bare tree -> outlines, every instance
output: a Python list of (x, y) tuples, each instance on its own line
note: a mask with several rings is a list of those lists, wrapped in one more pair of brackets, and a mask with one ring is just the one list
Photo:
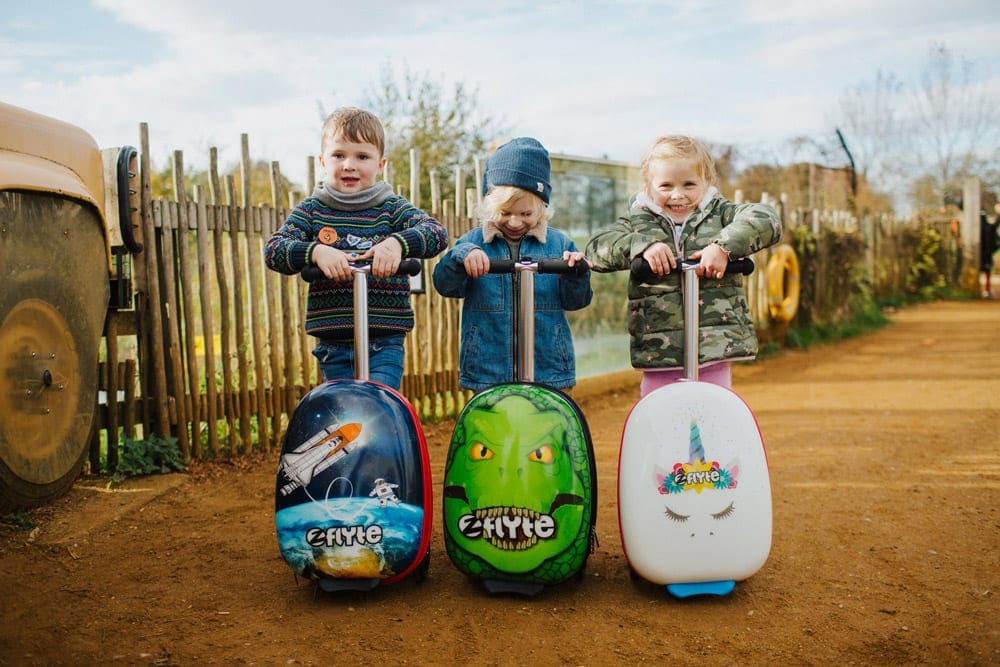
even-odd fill
[(437, 168), (442, 174), (442, 197), (455, 196), (452, 175), (456, 166), (463, 166), (471, 176), (473, 158), (485, 154), (489, 142), (503, 136), (507, 131), (500, 122), (479, 112), (478, 91), (458, 82), (447, 92), (442, 82), (431, 78), (427, 73), (419, 74), (406, 70), (400, 84), (390, 63), (384, 63), (377, 81), (367, 92), (367, 105), (382, 119), (388, 135), (387, 157), (399, 173), (409, 165), (409, 150), (414, 147), (419, 152), (422, 188), (428, 191), (428, 170)]
[(877, 181), (887, 185), (897, 171), (894, 167), (899, 148), (900, 112), (903, 85), (895, 75), (879, 69), (871, 82), (865, 82), (847, 90), (840, 99), (841, 123), (845, 137), (851, 147), (857, 173), (870, 181)]
[(912, 125), (913, 156), (921, 169), (934, 177), (939, 202), (943, 202), (950, 191), (961, 191), (961, 177), (986, 171), (997, 159), (997, 140), (1000, 135), (1000, 102), (993, 91), (977, 82), (973, 62), (957, 56), (946, 45), (939, 43), (931, 46), (926, 64), (913, 95)]
[(945, 44), (932, 44), (921, 75), (910, 85), (904, 85), (893, 73), (879, 70), (873, 80), (846, 90), (840, 101), (840, 117), (837, 122), (854, 157), (857, 172), (877, 196), (878, 191), (893, 193), (899, 205), (923, 207), (931, 200), (938, 206), (960, 193), (962, 177), (975, 174), (991, 185), (989, 174), (997, 174), (1000, 104), (995, 92), (979, 81), (973, 62), (955, 55)]

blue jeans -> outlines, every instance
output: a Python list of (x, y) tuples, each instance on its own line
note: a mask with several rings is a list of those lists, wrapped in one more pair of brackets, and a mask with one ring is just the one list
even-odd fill
[[(397, 390), (400, 389), (404, 367), (404, 334), (369, 339), (369, 379), (384, 384)], [(355, 352), (353, 342), (334, 342), (320, 341), (311, 353), (318, 359), (325, 380), (355, 378)]]

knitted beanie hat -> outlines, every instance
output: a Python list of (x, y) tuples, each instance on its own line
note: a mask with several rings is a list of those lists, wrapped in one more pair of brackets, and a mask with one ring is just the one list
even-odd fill
[(534, 138), (520, 137), (503, 144), (487, 159), (483, 176), (482, 190), (484, 195), (496, 186), (515, 186), (534, 193), (548, 205), (551, 191), (550, 174), (550, 163), (548, 151)]

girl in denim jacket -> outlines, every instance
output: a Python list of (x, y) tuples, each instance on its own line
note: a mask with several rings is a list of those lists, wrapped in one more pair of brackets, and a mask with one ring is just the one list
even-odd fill
[[(514, 308), (518, 297), (517, 274), (488, 274), (491, 259), (564, 259), (571, 265), (586, 259), (566, 234), (549, 226), (550, 166), (548, 152), (536, 139), (519, 137), (501, 146), (488, 158), (483, 178), (484, 199), (478, 212), (482, 225), (464, 235), (442, 256), (433, 273), (433, 286), (444, 296), (463, 299), (460, 353), (460, 386), (475, 391), (518, 379)], [(542, 274), (535, 276), (535, 380), (560, 390), (575, 386), (575, 356), (572, 337), (565, 311), (582, 309), (591, 302), (590, 270), (581, 276)]]

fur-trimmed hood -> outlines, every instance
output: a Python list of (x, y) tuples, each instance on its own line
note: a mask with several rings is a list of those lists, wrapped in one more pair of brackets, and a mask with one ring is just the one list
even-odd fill
[[(499, 235), (503, 235), (495, 221), (486, 221), (482, 223), (483, 233), (483, 238), (486, 243), (490, 243)], [(530, 236), (536, 239), (542, 244), (546, 243), (547, 235), (547, 221), (543, 219), (524, 235)]]

